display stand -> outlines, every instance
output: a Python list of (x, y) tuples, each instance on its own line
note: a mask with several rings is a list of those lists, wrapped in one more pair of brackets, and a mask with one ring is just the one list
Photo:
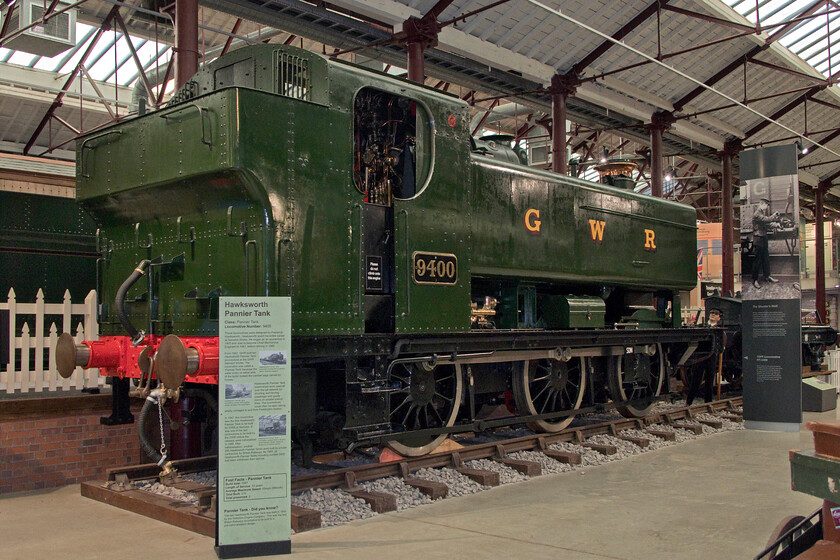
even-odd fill
[(220, 339), (219, 368), (219, 456), (217, 482), (216, 552), (219, 558), (236, 558), (291, 553), (290, 481), (291, 465), (291, 299), (276, 297), (224, 297), (220, 299), (219, 324)]

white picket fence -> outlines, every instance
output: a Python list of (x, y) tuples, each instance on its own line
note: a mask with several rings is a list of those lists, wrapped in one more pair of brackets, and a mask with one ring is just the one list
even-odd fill
[[(5, 303), (0, 302), (0, 310), (9, 310), (9, 363), (0, 372), (0, 391), (5, 393), (74, 390), (103, 386), (105, 378), (100, 376), (98, 369), (84, 370), (78, 366), (72, 376), (67, 379), (62, 378), (57, 372), (54, 353), (57, 340), (61, 333), (70, 331), (73, 322), (78, 322), (74, 337), (78, 344), (83, 340), (98, 340), (97, 296), (95, 291), (89, 292), (83, 303), (72, 303), (69, 291), (65, 291), (63, 303), (45, 303), (43, 291), (39, 290), (34, 303), (19, 303), (12, 288)], [(61, 316), (60, 327), (51, 322), (48, 332), (45, 328), (45, 315)], [(18, 332), (16, 325), (20, 316), (26, 316), (25, 321)], [(48, 368), (44, 367), (46, 355), (49, 355)], [(30, 356), (30, 349), (34, 349), (34, 362)], [(34, 329), (29, 325), (34, 323)]]

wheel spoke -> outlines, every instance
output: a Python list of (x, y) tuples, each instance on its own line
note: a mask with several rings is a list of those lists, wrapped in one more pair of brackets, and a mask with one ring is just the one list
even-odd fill
[(439, 425), (443, 426), (445, 423), (444, 419), (441, 416), (437, 408), (433, 407), (432, 410), (437, 418)]
[(416, 429), (420, 424), (420, 413), (421, 407), (415, 406), (413, 410), (414, 410), (414, 423), (410, 426), (414, 429)]
[(555, 411), (554, 406), (548, 406), (553, 404), (553, 398), (556, 393), (550, 392), (542, 402), (542, 405), (539, 410), (539, 413), (543, 413)]
[(409, 384), (410, 380), (410, 374), (407, 372), (402, 371), (399, 373), (395, 372), (391, 372), (390, 376), (396, 378), (406, 384)]
[[(550, 400), (552, 405), (551, 408), (552, 411), (556, 411), (564, 409), (563, 408), (563, 407), (557, 405), (557, 399), (559, 395), (559, 391), (553, 391), (550, 396)], [(561, 401), (561, 405), (562, 405), (562, 399)]]
[(566, 406), (570, 406), (573, 401), (571, 395), (568, 390), (567, 388), (564, 388), (562, 392), (563, 401), (562, 401), (565, 406), (564, 405), (564, 409)]
[(401, 408), (405, 405), (410, 402), (410, 398), (406, 396), (398, 406), (392, 409), (391, 414), (392, 416)]
[(550, 391), (550, 386), (551, 385), (547, 384), (543, 386), (543, 387), (538, 393), (536, 396), (532, 397), (532, 401), (537, 402), (540, 398), (546, 391)]

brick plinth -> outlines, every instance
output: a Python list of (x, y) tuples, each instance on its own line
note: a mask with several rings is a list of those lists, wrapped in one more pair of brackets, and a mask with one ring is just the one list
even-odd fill
[[(24, 407), (17, 401), (0, 401), (0, 494), (57, 487), (103, 477), (106, 468), (118, 466), (133, 465), (143, 462), (136, 425), (107, 426), (100, 424), (100, 417), (110, 415), (110, 397), (100, 395), (56, 398), (50, 399), (27, 398)], [(139, 404), (132, 402), (132, 411), (136, 418), (139, 413)], [(72, 402), (71, 398), (82, 400), (82, 405)]]

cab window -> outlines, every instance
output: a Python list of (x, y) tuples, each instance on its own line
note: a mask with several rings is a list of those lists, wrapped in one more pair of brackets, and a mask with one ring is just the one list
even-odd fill
[(417, 195), (427, 183), (432, 170), (433, 148), (433, 123), (428, 111), (421, 103), (406, 97), (370, 88), (364, 88), (357, 94), (354, 105), (354, 184), (367, 203), (389, 206), (396, 199), (409, 199)]

